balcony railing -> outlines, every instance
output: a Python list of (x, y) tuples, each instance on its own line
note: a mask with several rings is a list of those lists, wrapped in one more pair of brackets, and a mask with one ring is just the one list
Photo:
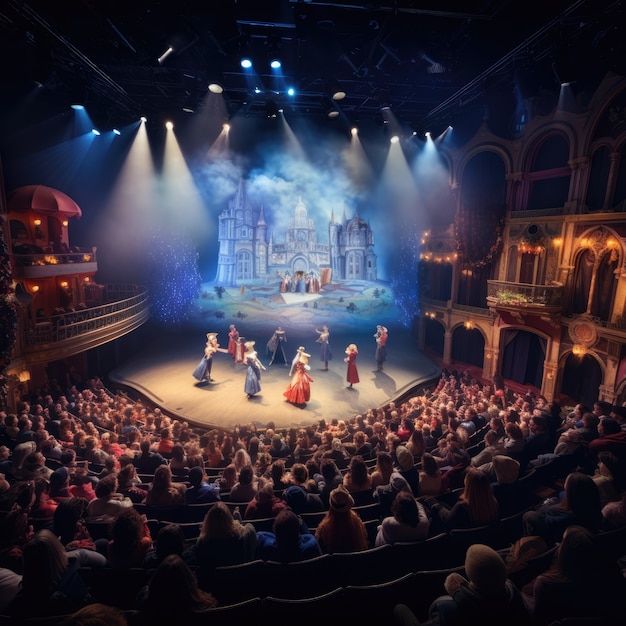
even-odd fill
[(105, 304), (37, 319), (34, 327), (26, 329), (24, 340), (27, 347), (59, 342), (105, 329), (124, 321), (148, 316), (148, 292), (146, 288), (138, 285), (118, 284), (109, 284), (104, 286), (104, 294)]
[(501, 306), (522, 306), (553, 308), (561, 308), (563, 287), (562, 285), (535, 285), (502, 281), (488, 280), (488, 287), (487, 300)]
[(15, 265), (23, 267), (44, 266), (52, 266), (62, 264), (70, 264), (93, 263), (97, 262), (95, 249), (88, 252), (49, 253), (35, 254), (12, 254)]

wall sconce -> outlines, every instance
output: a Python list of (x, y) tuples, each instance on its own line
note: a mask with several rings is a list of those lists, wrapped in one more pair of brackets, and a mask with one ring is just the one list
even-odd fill
[(19, 373), (18, 378), (21, 383), (27, 382), (30, 381), (30, 373), (28, 370), (24, 370)]
[(556, 247), (561, 247), (563, 242), (563, 239), (560, 237), (556, 237), (552, 239), (553, 246)]
[(63, 220), (62, 223), (63, 226), (66, 227), (67, 227), (69, 223), (68, 220)]
[(67, 288), (68, 286), (68, 282), (66, 281), (62, 281), (60, 284), (61, 287), (63, 288)]
[(35, 226), (40, 226), (42, 222), (41, 219), (35, 219), (34, 218), (33, 223)]
[(39, 292), (40, 288), (39, 285), (34, 285), (31, 287), (31, 291), (34, 293), (35, 293)]
[(550, 380), (551, 380), (555, 377), (554, 376), (553, 372), (548, 372), (547, 374), (547, 378)]
[(586, 353), (586, 348), (584, 345), (580, 344), (575, 344), (572, 348), (572, 354), (576, 356), (581, 357), (585, 355)]
[(87, 277), (83, 277), (85, 278), (83, 279), (85, 283), (89, 283), (90, 282), (90, 278), (89, 276), (85, 276)]
[(464, 322), (464, 327), (468, 330), (470, 330), (474, 329), (475, 325), (473, 321), (469, 320)]

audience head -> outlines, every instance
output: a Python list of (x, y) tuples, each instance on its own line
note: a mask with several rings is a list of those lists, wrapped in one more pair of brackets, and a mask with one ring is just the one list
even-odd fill
[(354, 500), (348, 491), (343, 486), (339, 486), (330, 493), (329, 505), (332, 512), (341, 514), (349, 512), (355, 504)]
[(473, 544), (467, 549), (465, 561), (465, 571), (467, 575), (471, 586), (479, 592), (491, 595), (502, 591), (506, 583), (507, 577), (505, 562), (499, 554), (492, 548), (483, 544)]

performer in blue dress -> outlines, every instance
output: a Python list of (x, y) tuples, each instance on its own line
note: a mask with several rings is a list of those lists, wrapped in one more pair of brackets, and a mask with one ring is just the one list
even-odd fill
[(316, 329), (316, 332), (320, 335), (316, 341), (320, 344), (320, 359), (324, 364), (322, 371), (328, 371), (328, 361), (332, 360), (332, 354), (329, 343), (329, 331), (328, 326), (324, 325), (321, 330)]
[(202, 359), (192, 373), (193, 377), (200, 381), (206, 380), (208, 382), (213, 382), (211, 375), (212, 363), (214, 354), (219, 351), (226, 352), (224, 349), (220, 349), (217, 340), (217, 333), (206, 333), (207, 340)]
[(261, 376), (261, 371), (266, 369), (258, 358), (257, 353), (254, 349), (255, 341), (249, 341), (245, 343), (246, 351), (244, 355), (244, 363), (246, 363), (247, 367), (244, 390), (247, 395), (248, 399), (250, 399), (261, 390), (260, 382)]

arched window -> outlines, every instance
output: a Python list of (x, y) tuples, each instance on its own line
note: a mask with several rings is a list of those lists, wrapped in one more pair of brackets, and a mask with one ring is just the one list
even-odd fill
[(569, 155), (569, 145), (563, 136), (555, 134), (546, 138), (538, 149), (533, 160), (528, 174), (529, 186), (527, 209), (542, 209), (563, 207), (569, 198), (569, 192), (571, 173), (568, 163)]
[(252, 278), (252, 255), (247, 251), (240, 251), (237, 255), (236, 276), (238, 281), (245, 280)]

